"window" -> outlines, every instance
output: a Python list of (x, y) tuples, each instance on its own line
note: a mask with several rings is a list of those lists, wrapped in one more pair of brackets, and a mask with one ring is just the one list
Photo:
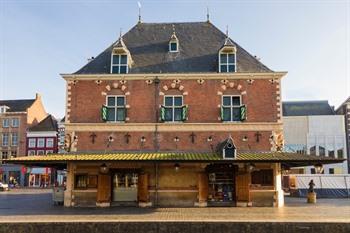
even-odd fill
[(75, 175), (75, 188), (78, 189), (86, 189), (88, 186), (88, 176), (85, 174), (79, 174)]
[(29, 138), (28, 143), (28, 147), (31, 148), (35, 148), (36, 146), (36, 139), (34, 138)]
[(316, 146), (312, 146), (310, 149), (310, 155), (316, 156)]
[(11, 136), (11, 145), (14, 146), (18, 146), (18, 133), (12, 133)]
[(340, 158), (344, 158), (343, 147), (342, 149), (338, 149), (337, 152), (337, 157)]
[(19, 127), (19, 119), (17, 118), (13, 118), (11, 124), (12, 127)]
[(8, 146), (9, 142), (9, 134), (7, 133), (3, 133), (2, 136), (2, 146)]
[(17, 156), (17, 151), (11, 151), (11, 156), (12, 158), (16, 158)]
[(28, 156), (33, 156), (37, 153), (36, 152), (35, 150), (28, 150)]
[(315, 168), (311, 168), (311, 174), (316, 174), (316, 172)]
[(239, 96), (223, 96), (222, 99), (222, 111), (221, 116), (223, 121), (241, 121), (241, 97)]
[(115, 122), (125, 121), (126, 115), (125, 100), (125, 96), (107, 96), (107, 116), (106, 120), (108, 121)]
[(53, 154), (53, 150), (46, 150), (46, 154)]
[(182, 121), (183, 119), (182, 115), (183, 103), (183, 97), (181, 96), (165, 96), (164, 99), (164, 120), (167, 121)]
[(37, 155), (45, 155), (45, 154), (44, 150), (38, 150), (37, 153)]
[(37, 146), (38, 148), (42, 148), (45, 147), (45, 139), (43, 138), (38, 138), (37, 141)]
[(111, 73), (116, 74), (123, 74), (128, 73), (127, 59), (127, 55), (112, 55), (112, 60)]
[(177, 52), (178, 50), (178, 43), (175, 41), (171, 42), (169, 44), (169, 51), (172, 52)]
[(0, 106), (0, 114), (5, 113), (7, 112), (5, 111), (9, 108), (6, 106)]
[(334, 168), (329, 168), (329, 174), (336, 174), (334, 172)]
[(8, 157), (8, 152), (6, 151), (2, 151), (2, 159), (7, 159)]
[(8, 118), (4, 118), (2, 121), (2, 126), (5, 128), (9, 127), (9, 119)]
[(273, 170), (271, 169), (262, 169), (258, 171), (253, 171), (251, 175), (252, 180), (252, 184), (255, 184), (263, 186), (273, 186)]
[(236, 70), (236, 54), (234, 53), (220, 53), (219, 58), (219, 72), (225, 73), (226, 72), (235, 72)]
[(46, 141), (46, 147), (52, 148), (53, 146), (54, 148), (54, 139), (52, 138), (47, 138)]
[(88, 188), (97, 188), (98, 176), (96, 175), (89, 175), (88, 178)]

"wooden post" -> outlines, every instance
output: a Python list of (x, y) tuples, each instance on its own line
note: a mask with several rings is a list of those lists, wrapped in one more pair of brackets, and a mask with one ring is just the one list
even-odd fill
[(241, 205), (240, 204), (239, 202), (243, 202), (247, 204), (250, 202), (249, 186), (250, 184), (250, 173), (248, 172), (244, 172), (246, 173), (237, 174), (236, 177), (236, 199), (237, 205)]
[(145, 203), (149, 201), (148, 184), (148, 174), (146, 173), (142, 173), (144, 174), (140, 174), (138, 178), (138, 199), (139, 203), (141, 202)]
[(97, 196), (97, 200), (96, 205), (100, 207), (106, 207), (110, 206), (111, 198), (111, 178), (110, 174), (99, 174), (98, 177), (98, 183)]
[(208, 192), (208, 177), (206, 173), (203, 172), (198, 174), (198, 205), (199, 207), (203, 207), (207, 206)]

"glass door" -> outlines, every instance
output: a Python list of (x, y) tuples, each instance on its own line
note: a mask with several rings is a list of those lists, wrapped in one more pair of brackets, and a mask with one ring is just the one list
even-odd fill
[(118, 202), (136, 202), (137, 200), (137, 190), (138, 178), (138, 174), (134, 172), (118, 172), (114, 174), (113, 179), (113, 201)]

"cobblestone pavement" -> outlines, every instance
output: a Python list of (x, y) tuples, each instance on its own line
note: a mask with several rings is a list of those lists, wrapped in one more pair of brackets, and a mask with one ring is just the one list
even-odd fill
[(212, 222), (220, 221), (239, 222), (245, 221), (254, 222), (346, 222), (350, 223), (350, 199), (319, 199), (317, 204), (306, 204), (305, 199), (297, 198), (286, 198), (286, 206), (281, 208), (265, 207), (254, 207), (208, 208), (147, 208), (125, 207), (97, 208), (67, 208), (60, 206), (53, 206), (50, 191), (46, 190), (41, 190), (24, 191), (16, 190), (18, 191), (0, 192), (0, 222), (101, 222), (106, 221), (110, 222), (127, 221), (133, 222), (134, 221), (189, 221)]

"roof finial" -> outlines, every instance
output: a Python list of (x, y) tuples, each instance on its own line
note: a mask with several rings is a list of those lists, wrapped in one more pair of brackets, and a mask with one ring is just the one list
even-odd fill
[(228, 39), (229, 35), (228, 24), (227, 26), (226, 24), (226, 36)]
[(173, 35), (177, 34), (175, 32), (175, 25), (174, 24), (172, 25)]
[(122, 39), (122, 28), (120, 28), (120, 32), (119, 39)]
[(138, 0), (137, 5), (138, 3), (138, 11), (139, 9), (138, 13), (139, 11), (138, 18), (138, 23), (142, 23), (141, 16), (141, 4)]
[(206, 14), (207, 18), (207, 22), (211, 22), (210, 21), (209, 15), (210, 17), (209, 12), (209, 7), (207, 5), (207, 16)]

